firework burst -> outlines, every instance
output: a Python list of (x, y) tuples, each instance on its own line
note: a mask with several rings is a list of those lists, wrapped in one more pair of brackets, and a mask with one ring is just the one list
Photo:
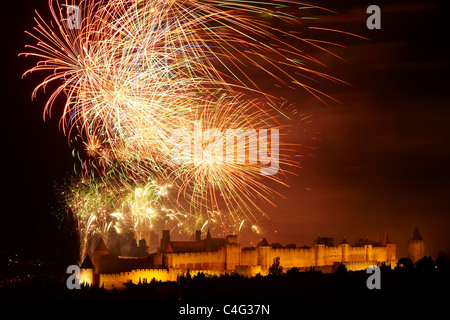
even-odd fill
[[(294, 14), (288, 12), (292, 7), (325, 10), (295, 1), (274, 1), (270, 3), (243, 1), (151, 0), (95, 0), (67, 1), (62, 5), (49, 0), (52, 19), (49, 23), (37, 13), (37, 25), (30, 34), (37, 42), (28, 46), (25, 55), (37, 57), (40, 61), (24, 74), (38, 71), (48, 72), (47, 77), (33, 90), (33, 96), (52, 82), (57, 85), (44, 107), (44, 115), (51, 114), (57, 97), (66, 97), (60, 122), (62, 130), (68, 137), (82, 163), (80, 177), (71, 182), (64, 196), (68, 206), (77, 217), (82, 238), (82, 251), (86, 250), (89, 238), (97, 234), (105, 236), (112, 227), (116, 230), (131, 229), (139, 237), (157, 223), (173, 223), (179, 226), (203, 227), (216, 223), (228, 230), (240, 230), (247, 220), (250, 228), (263, 212), (261, 204), (269, 202), (275, 192), (266, 181), (284, 185), (283, 175), (298, 164), (289, 157), (292, 145), (279, 141), (280, 156), (277, 160), (277, 175), (261, 175), (262, 162), (260, 146), (247, 142), (248, 154), (241, 162), (224, 163), (223, 158), (234, 157), (234, 151), (219, 152), (231, 139), (212, 139), (201, 134), (202, 139), (193, 140), (192, 148), (201, 152), (191, 163), (180, 163), (172, 154), (178, 143), (173, 134), (182, 129), (193, 137), (199, 122), (205, 131), (217, 130), (222, 133), (233, 129), (252, 130), (260, 135), (265, 130), (283, 130), (281, 123), (283, 101), (261, 90), (251, 74), (267, 77), (281, 85), (303, 88), (322, 101), (333, 98), (299, 80), (304, 76), (320, 78), (336, 82), (343, 82), (306, 65), (324, 65), (308, 53), (308, 47), (329, 52), (320, 41), (303, 38), (260, 17), (269, 16), (285, 24), (298, 25), (300, 11)], [(80, 29), (68, 28), (67, 8), (74, 5), (80, 8)], [(253, 152), (258, 155), (254, 163), (249, 158)], [(301, 42), (301, 47), (291, 45), (292, 41)], [(170, 200), (169, 185), (175, 190)]]

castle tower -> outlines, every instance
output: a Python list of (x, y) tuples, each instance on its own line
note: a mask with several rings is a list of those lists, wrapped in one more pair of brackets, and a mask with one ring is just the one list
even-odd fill
[(268, 269), (271, 264), (270, 259), (269, 261), (270, 255), (270, 251), (271, 247), (265, 237), (258, 243), (257, 247), (258, 259), (258, 265), (261, 265), (262, 270), (263, 269)]
[(416, 227), (407, 245), (407, 250), (408, 258), (414, 263), (421, 259), (421, 258), (425, 256), (425, 252), (424, 243), (422, 238), (419, 232), (417, 227)]
[(212, 240), (210, 230), (208, 227), (206, 238), (205, 241), (205, 250), (207, 251), (211, 251), (212, 247)]
[(234, 270), (236, 267), (236, 265), (240, 265), (241, 249), (240, 245), (238, 242), (237, 235), (228, 235), (226, 238), (226, 242), (225, 269), (228, 270)]
[(196, 230), (195, 235), (195, 240), (196, 242), (200, 242), (201, 240), (201, 230)]
[(109, 253), (108, 249), (106, 246), (102, 238), (100, 238), (97, 245), (94, 250), (93, 253), (93, 264), (95, 272), (95, 274), (99, 274), (100, 272), (100, 260), (102, 256), (110, 254)]
[(94, 284), (94, 266), (88, 254), (87, 254), (83, 262), (80, 267), (80, 284), (84, 284), (85, 285), (90, 286)]
[(345, 237), (344, 237), (342, 241), (339, 243), (339, 247), (341, 247), (342, 251), (342, 257), (341, 262), (347, 262), (349, 259), (349, 246), (348, 242)]
[(373, 256), (372, 254), (373, 250), (372, 243), (369, 239), (367, 235), (366, 238), (363, 243), (365, 251), (365, 260), (368, 261), (373, 260)]
[(392, 243), (386, 233), (385, 239), (386, 255), (386, 260), (395, 260), (397, 259), (396, 248), (396, 244)]
[(315, 265), (316, 266), (324, 266), (325, 264), (325, 245), (323, 244), (315, 243), (313, 246), (314, 251)]
[(161, 252), (164, 252), (167, 246), (170, 242), (170, 230), (163, 230), (162, 232), (161, 245), (161, 249), (160, 247)]
[(99, 275), (101, 272), (101, 262), (102, 256), (105, 256), (109, 254), (109, 251), (104, 242), (102, 238), (100, 238), (93, 252), (93, 259), (92, 261), (94, 269), (94, 284), (97, 285), (99, 284)]

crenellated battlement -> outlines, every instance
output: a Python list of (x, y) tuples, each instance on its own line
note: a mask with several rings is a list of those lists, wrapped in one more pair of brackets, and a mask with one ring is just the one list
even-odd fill
[(354, 246), (349, 245), (345, 239), (337, 246), (332, 245), (332, 238), (318, 238), (312, 247), (295, 248), (291, 247), (272, 247), (264, 238), (258, 246), (242, 250), (237, 235), (228, 236), (224, 239), (210, 237), (209, 231), (206, 239), (202, 241), (200, 233), (196, 233), (196, 242), (170, 242), (170, 236), (166, 231), (163, 243), (166, 247), (151, 257), (138, 260), (128, 259), (133, 263), (139, 263), (143, 266), (151, 265), (151, 268), (143, 268), (136, 265), (136, 268), (122, 272), (98, 272), (103, 268), (101, 263), (107, 260), (108, 256), (104, 255), (95, 259), (94, 267), (95, 273), (86, 271), (84, 274), (86, 278), (93, 277), (92, 282), (110, 289), (123, 287), (124, 283), (137, 283), (154, 279), (158, 281), (176, 281), (178, 277), (184, 275), (189, 271), (192, 276), (201, 272), (209, 275), (219, 275), (233, 273), (237, 273), (248, 276), (253, 276), (257, 274), (267, 274), (270, 267), (275, 259), (279, 258), (280, 265), (285, 270), (296, 268), (303, 270), (313, 267), (324, 272), (331, 272), (338, 264), (345, 264), (348, 270), (361, 270), (372, 264), (380, 265), (384, 263), (394, 265), (396, 261), (396, 245), (389, 242), (384, 244), (365, 241)]

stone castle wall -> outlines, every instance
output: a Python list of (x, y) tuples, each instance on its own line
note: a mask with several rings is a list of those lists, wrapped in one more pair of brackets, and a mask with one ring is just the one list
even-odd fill
[[(178, 269), (137, 269), (130, 272), (126, 272), (107, 274), (100, 274), (99, 280), (99, 284), (109, 291), (115, 288), (119, 290), (125, 288), (125, 284), (131, 282), (135, 284), (146, 282), (151, 282), (152, 280), (164, 282), (171, 281), (177, 281), (178, 277), (182, 275), (186, 275), (186, 273)], [(192, 277), (202, 272), (211, 276), (221, 276), (228, 272), (224, 270), (194, 270), (189, 272)]]
[(424, 242), (420, 240), (419, 241), (415, 240), (409, 240), (407, 246), (408, 258), (414, 263), (421, 259), (425, 254)]
[(340, 245), (336, 247), (328, 247), (321, 244), (317, 244), (310, 248), (273, 248), (269, 246), (260, 246), (252, 250), (241, 250), (240, 243), (227, 243), (217, 251), (207, 252), (173, 253), (160, 253), (155, 257), (155, 261), (160, 261), (164, 269), (154, 269), (136, 270), (113, 274), (100, 274), (98, 283), (108, 289), (117, 288), (123, 288), (123, 284), (131, 281), (135, 284), (146, 279), (149, 283), (153, 278), (158, 281), (176, 281), (179, 276), (185, 274), (188, 269), (192, 276), (200, 272), (210, 275), (218, 275), (234, 272), (247, 276), (253, 276), (260, 272), (263, 276), (268, 273), (268, 269), (272, 264), (275, 258), (280, 257), (280, 265), (286, 270), (294, 267), (304, 270), (311, 267), (328, 272), (332, 272), (332, 266), (343, 262), (349, 270), (365, 270), (369, 265), (385, 263), (395, 265), (396, 257), (396, 244), (390, 244), (380, 247), (374, 247), (370, 245), (359, 247), (352, 247), (347, 244)]
[(164, 267), (171, 269), (179, 269), (183, 272), (188, 270), (225, 270), (225, 262), (226, 252), (224, 246), (217, 251), (209, 252), (200, 252), (178, 253), (164, 253)]
[(241, 264), (241, 249), (240, 244), (234, 243), (228, 243), (216, 251), (198, 252), (176, 253), (166, 253), (162, 254), (163, 258), (157, 258), (158, 261), (161, 260), (164, 267), (171, 269), (179, 269), (183, 272), (187, 270), (234, 270), (236, 266)]
[(311, 248), (281, 248), (259, 247), (254, 250), (243, 250), (241, 253), (241, 265), (246, 266), (253, 266), (260, 265), (263, 269), (267, 269), (271, 265), (276, 257), (280, 257), (280, 265), (287, 269), (295, 267), (302, 268), (314, 266), (316, 267), (321, 266), (332, 265), (336, 263), (356, 261), (384, 261), (396, 259), (396, 245), (391, 244), (381, 247), (374, 247), (370, 244), (363, 247), (352, 247), (348, 245), (340, 245), (337, 247), (329, 247), (322, 245), (316, 245)]

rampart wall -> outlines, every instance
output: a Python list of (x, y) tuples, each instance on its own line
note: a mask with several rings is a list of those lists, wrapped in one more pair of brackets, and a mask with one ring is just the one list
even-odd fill
[(161, 261), (164, 268), (156, 269), (139, 269), (128, 272), (109, 274), (100, 274), (98, 284), (108, 289), (123, 288), (123, 284), (130, 281), (136, 284), (145, 280), (149, 282), (153, 279), (157, 281), (176, 281), (179, 276), (184, 274), (188, 271), (193, 275), (202, 272), (208, 275), (220, 275), (233, 272), (252, 277), (258, 273), (266, 275), (275, 258), (280, 257), (280, 264), (285, 271), (295, 267), (303, 271), (311, 267), (328, 272), (332, 272), (332, 267), (340, 263), (344, 263), (349, 271), (366, 269), (369, 265), (385, 263), (395, 265), (396, 257), (396, 244), (390, 244), (380, 247), (369, 245), (358, 247), (352, 247), (346, 244), (335, 247), (329, 247), (319, 244), (309, 248), (273, 248), (269, 246), (260, 246), (252, 250), (241, 250), (240, 244), (228, 243), (218, 250), (209, 252), (169, 253), (161, 253), (155, 256), (155, 261)]

